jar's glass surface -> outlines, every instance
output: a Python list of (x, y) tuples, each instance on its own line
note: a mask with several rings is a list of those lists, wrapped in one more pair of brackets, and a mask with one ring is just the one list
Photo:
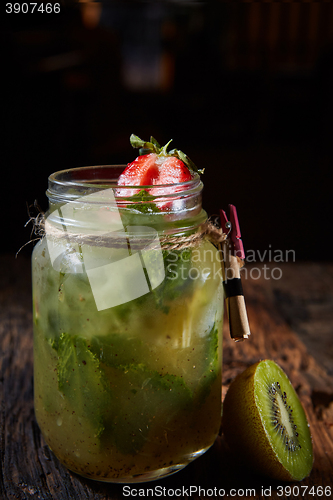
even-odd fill
[(45, 237), (35, 246), (32, 258), (33, 280), (34, 356), (35, 410), (38, 423), (47, 443), (61, 462), (73, 471), (90, 478), (109, 482), (135, 482), (152, 480), (175, 472), (206, 451), (213, 443), (219, 431), (221, 412), (221, 386), (223, 293), (219, 250), (207, 239), (199, 235), (207, 216), (201, 205), (202, 183), (197, 175), (190, 181), (171, 186), (117, 187), (117, 178), (125, 166), (80, 167), (50, 175), (47, 193), (51, 207), (45, 215)]

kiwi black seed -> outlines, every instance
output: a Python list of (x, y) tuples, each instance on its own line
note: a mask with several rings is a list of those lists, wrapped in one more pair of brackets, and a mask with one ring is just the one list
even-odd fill
[(304, 410), (287, 376), (277, 364), (269, 360), (263, 360), (247, 369), (232, 382), (225, 398), (223, 406), (223, 430), (226, 441), (234, 454), (261, 473), (280, 480), (301, 480), (309, 474), (312, 468), (313, 458), (312, 439)]
[[(286, 391), (282, 394), (280, 383), (277, 381), (271, 385), (268, 391), (269, 396), (271, 396), (272, 403), (271, 410), (271, 420), (273, 428), (280, 435), (283, 442), (288, 450), (293, 452), (301, 448), (298, 438), (297, 426), (294, 422), (292, 414), (293, 411), (290, 405), (288, 407)], [(282, 419), (287, 417), (287, 422)], [(285, 415), (281, 415), (284, 411)]]

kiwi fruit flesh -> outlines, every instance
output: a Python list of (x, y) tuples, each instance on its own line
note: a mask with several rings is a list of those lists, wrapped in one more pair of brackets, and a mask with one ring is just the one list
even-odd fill
[(309, 425), (302, 405), (292, 385), (284, 371), (274, 362), (270, 360), (263, 360), (246, 369), (243, 373), (237, 376), (228, 389), (223, 405), (222, 427), (225, 439), (231, 450), (236, 457), (259, 473), (278, 480), (289, 481), (302, 480), (310, 474), (313, 463), (313, 448)]

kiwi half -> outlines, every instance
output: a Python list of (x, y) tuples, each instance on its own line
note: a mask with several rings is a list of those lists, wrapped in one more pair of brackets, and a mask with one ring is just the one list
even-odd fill
[(287, 481), (301, 480), (310, 474), (313, 463), (313, 451), (311, 434), (305, 413), (300, 401), (287, 376), (281, 368), (274, 362), (270, 360), (264, 360), (251, 366), (235, 378), (228, 390), (223, 405), (223, 413), (222, 426), (225, 439), (232, 452), (243, 461), (258, 472), (275, 479)]

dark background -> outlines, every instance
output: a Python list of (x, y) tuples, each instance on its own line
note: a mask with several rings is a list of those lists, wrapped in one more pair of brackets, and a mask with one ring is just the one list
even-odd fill
[[(183, 1), (147, 2), (104, 1), (62, 1), (60, 14), (6, 14), (2, 28), (1, 74), (3, 83), (1, 106), (3, 115), (1, 183), (2, 189), (1, 251), (14, 254), (29, 240), (31, 227), (23, 228), (29, 217), (26, 208), (37, 200), (42, 210), (48, 208), (45, 193), (48, 175), (55, 171), (82, 165), (128, 163), (137, 155), (128, 142), (133, 132), (146, 140), (151, 134), (163, 144), (173, 137), (173, 146), (185, 151), (199, 167), (204, 168), (204, 206), (211, 216), (232, 203), (237, 206), (245, 249), (254, 252), (295, 250), (296, 260), (331, 260), (330, 217), (332, 200), (333, 32), (333, 3), (232, 3)], [(32, 253), (32, 243), (21, 251), (26, 254)]]

